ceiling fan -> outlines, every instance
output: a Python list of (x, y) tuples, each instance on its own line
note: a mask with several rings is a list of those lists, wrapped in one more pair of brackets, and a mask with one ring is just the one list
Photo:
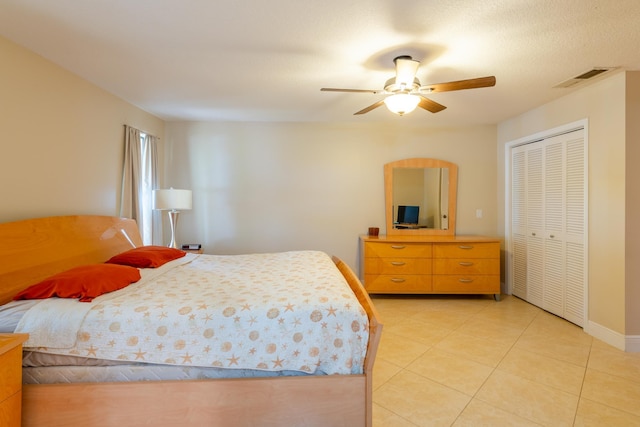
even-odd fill
[(422, 94), (488, 87), (495, 86), (496, 80), (494, 76), (485, 77), (426, 85), (422, 85), (416, 76), (417, 69), (420, 63), (410, 56), (404, 55), (393, 58), (396, 69), (396, 76), (386, 81), (384, 89), (380, 90), (356, 89), (323, 88), (319, 90), (333, 92), (368, 93), (390, 95), (383, 99), (353, 114), (356, 115), (364, 114), (384, 104), (391, 111), (401, 116), (412, 111), (418, 106), (433, 113), (443, 111), (446, 107), (423, 96)]

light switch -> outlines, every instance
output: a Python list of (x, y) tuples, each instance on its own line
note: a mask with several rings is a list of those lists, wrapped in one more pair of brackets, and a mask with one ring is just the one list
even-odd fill
[(483, 216), (483, 214), (482, 209), (476, 209), (476, 218), (482, 218)]

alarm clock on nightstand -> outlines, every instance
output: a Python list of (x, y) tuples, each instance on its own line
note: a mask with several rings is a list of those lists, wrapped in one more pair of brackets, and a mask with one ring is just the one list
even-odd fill
[(181, 247), (182, 250), (186, 252), (202, 254), (203, 250), (201, 244), (183, 244)]

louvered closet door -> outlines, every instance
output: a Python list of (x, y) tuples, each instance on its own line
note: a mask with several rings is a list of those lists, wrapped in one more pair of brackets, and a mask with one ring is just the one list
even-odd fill
[(544, 287), (542, 308), (559, 316), (563, 316), (565, 300), (565, 278), (564, 280), (566, 260), (564, 253), (564, 182), (563, 135), (544, 141), (544, 236)]
[(512, 149), (511, 215), (512, 219), (511, 241), (512, 247), (513, 294), (583, 327), (584, 320), (586, 279), (585, 274), (585, 155), (584, 130), (578, 130)]
[(545, 262), (544, 255), (544, 197), (543, 176), (544, 172), (543, 163), (543, 145), (535, 144), (527, 148), (526, 194), (527, 230), (527, 301), (539, 306), (543, 307), (543, 296), (544, 266)]
[(584, 130), (578, 133), (568, 134), (569, 138), (565, 145), (566, 149), (565, 220), (566, 262), (566, 271), (565, 275), (566, 289), (565, 293), (566, 297), (564, 317), (568, 320), (584, 327), (586, 300), (585, 295), (587, 282), (586, 271), (586, 255), (587, 251), (586, 242), (586, 161), (586, 149), (584, 141)]
[(544, 258), (543, 231), (544, 226), (543, 195), (543, 144), (528, 144), (513, 149), (512, 156), (512, 206), (513, 278), (513, 294), (539, 306), (543, 305)]
[(513, 275), (513, 286), (512, 290), (513, 294), (523, 299), (527, 300), (527, 239), (526, 185), (526, 152), (524, 147), (515, 147), (512, 153), (512, 194), (511, 201), (512, 229)]

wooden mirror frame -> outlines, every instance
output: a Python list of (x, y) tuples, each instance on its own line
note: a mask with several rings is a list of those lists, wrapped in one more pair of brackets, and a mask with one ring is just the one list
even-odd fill
[[(386, 229), (387, 235), (404, 235), (413, 236), (430, 235), (451, 236), (455, 235), (457, 199), (457, 182), (458, 168), (456, 164), (442, 160), (427, 158), (411, 158), (384, 164), (385, 200)], [(447, 230), (429, 228), (407, 229), (398, 229), (393, 227), (393, 172), (395, 168), (449, 168), (449, 174), (448, 215), (449, 225)]]

